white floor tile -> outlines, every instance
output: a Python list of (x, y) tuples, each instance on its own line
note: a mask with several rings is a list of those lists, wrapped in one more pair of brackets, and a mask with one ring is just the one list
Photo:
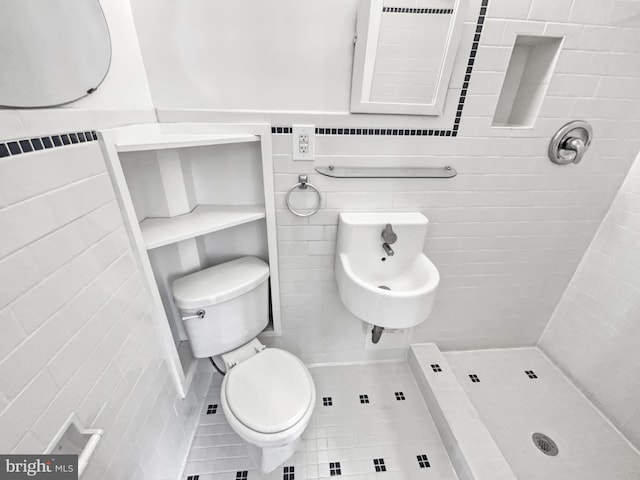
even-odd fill
[[(456, 480), (455, 474), (430, 415), (424, 403), (408, 365), (402, 362), (347, 366), (315, 367), (310, 369), (315, 382), (317, 398), (315, 409), (299, 450), (285, 465), (295, 467), (294, 480), (309, 480), (332, 477), (330, 463), (340, 462), (340, 478), (364, 480), (374, 479), (399, 480), (427, 479)], [(208, 393), (183, 478), (198, 476), (198, 480), (237, 480), (239, 472), (247, 471), (247, 480), (280, 480), (285, 477), (282, 466), (270, 474), (262, 474), (247, 454), (244, 442), (231, 429), (224, 416), (220, 402), (221, 377), (216, 376)], [(416, 456), (425, 454), (429, 460), (429, 467), (421, 468)], [(384, 459), (385, 471), (376, 472), (373, 459)], [(360, 395), (366, 395), (369, 403), (361, 403)], [(207, 410), (216, 412), (207, 415)]]
[[(443, 354), (519, 480), (636, 480), (640, 478), (640, 455), (629, 444), (602, 416), (597, 410), (549, 360), (535, 348), (525, 349), (509, 349), (466, 352), (451, 352)], [(551, 437), (559, 447), (559, 455), (554, 457), (544, 455), (533, 445), (531, 434), (541, 432)], [(480, 382), (472, 383), (469, 377), (472, 373), (478, 376)], [(536, 378), (530, 378), (526, 371), (533, 372)]]

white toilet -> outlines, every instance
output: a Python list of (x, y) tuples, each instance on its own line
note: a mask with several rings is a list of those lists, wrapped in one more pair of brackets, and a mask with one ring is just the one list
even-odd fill
[(221, 355), (227, 369), (221, 388), (221, 404), (229, 424), (241, 438), (260, 449), (260, 464), (264, 472), (272, 471), (293, 455), (302, 433), (309, 423), (315, 403), (315, 387), (309, 371), (297, 357), (286, 351), (275, 348), (267, 348), (255, 337), (268, 325), (268, 290), (269, 266), (259, 258), (247, 256), (176, 279), (173, 284), (174, 300), (181, 313), (194, 355), (199, 358)]

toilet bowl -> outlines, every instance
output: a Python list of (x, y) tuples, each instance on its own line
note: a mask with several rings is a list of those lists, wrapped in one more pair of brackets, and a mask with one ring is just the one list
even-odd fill
[(267, 282), (269, 275), (269, 265), (255, 257), (243, 257), (176, 279), (173, 284), (174, 300), (181, 314), (194, 355), (199, 358), (221, 356), (227, 370), (221, 389), (221, 406), (228, 421), (234, 432), (260, 452), (259, 462), (263, 472), (271, 472), (293, 455), (313, 412), (316, 398), (315, 385), (307, 368), (296, 356), (282, 349), (266, 347), (255, 338), (268, 324), (268, 295)]
[[(257, 446), (263, 451), (259, 461), (264, 472), (272, 471), (293, 455), (300, 438), (310, 421), (316, 398), (315, 387), (309, 371), (299, 359), (289, 352), (275, 348), (266, 348), (257, 340), (253, 340), (246, 345), (221, 357), (228, 369), (221, 386), (221, 404), (230, 425), (239, 436), (249, 443)], [(246, 357), (245, 348), (256, 353), (234, 365), (236, 356)]]

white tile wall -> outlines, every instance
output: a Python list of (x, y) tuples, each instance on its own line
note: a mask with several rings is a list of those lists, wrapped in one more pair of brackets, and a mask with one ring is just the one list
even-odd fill
[(539, 345), (580, 387), (592, 400), (636, 446), (640, 448), (640, 359), (637, 353), (640, 330), (638, 319), (640, 312), (640, 161), (637, 159), (600, 228), (556, 309), (547, 328), (541, 338)]
[(106, 432), (84, 477), (88, 479), (112, 478), (176, 479), (190, 445), (201, 402), (211, 377), (209, 365), (203, 364), (196, 374), (189, 394), (184, 400), (177, 395), (165, 361), (161, 341), (150, 316), (150, 303), (133, 256), (98, 144), (94, 142), (0, 159), (0, 223), (3, 234), (0, 238), (0, 331), (0, 451), (16, 453), (39, 453), (44, 451), (70, 414), (75, 413), (86, 427), (101, 428)]
[[(386, 350), (366, 348), (364, 325), (345, 310), (337, 294), (332, 268), (337, 216), (340, 210), (419, 210), (432, 220), (424, 249), (443, 274), (437, 304), (430, 318), (414, 331), (412, 342), (435, 342), (443, 349), (535, 345), (640, 147), (640, 104), (635, 86), (640, 75), (640, 36), (634, 3), (622, 1), (490, 0), (458, 137), (318, 136), (315, 162), (292, 162), (290, 135), (273, 135), (279, 247), (281, 270), (284, 337), (275, 341), (310, 362), (361, 360), (398, 355)], [(284, 126), (298, 123), (337, 127), (451, 128), (455, 91), (461, 85), (481, 2), (472, 0), (448, 96), (449, 106), (442, 118), (348, 114), (352, 37), (356, 2), (325, 3), (292, 1), (277, 8), (257, 7), (256, 20), (245, 15), (246, 8), (220, 1), (198, 3), (206, 12), (228, 12), (230, 21), (207, 29), (205, 45), (216, 44), (227, 35), (237, 40), (226, 49), (197, 62), (188, 60), (199, 51), (188, 29), (201, 29), (201, 19), (193, 19), (194, 12), (182, 12), (180, 23), (173, 22), (173, 9), (163, 3), (135, 0), (133, 6), (154, 99), (163, 120), (240, 121), (251, 119)], [(491, 122), (516, 34), (542, 34), (565, 37), (555, 72), (535, 126), (529, 129), (491, 128)], [(314, 172), (313, 166), (330, 164), (357, 166), (454, 166), (460, 175), (450, 180), (353, 180), (324, 178)], [(595, 140), (581, 165), (562, 167), (551, 164), (545, 155), (550, 140), (560, 126), (574, 119), (587, 119), (594, 126)], [(322, 211), (308, 219), (297, 219), (284, 208), (284, 194), (297, 180), (297, 174), (308, 174), (324, 195)], [(297, 18), (299, 8), (308, 8), (305, 17), (313, 18), (312, 27), (302, 33), (286, 19)], [(268, 40), (269, 63), (253, 58), (264, 50), (255, 49), (257, 31)], [(238, 69), (223, 67), (240, 55), (249, 60)], [(184, 40), (189, 52), (179, 51), (167, 31)], [(302, 50), (308, 69), (292, 71)], [(262, 86), (257, 90), (245, 86), (249, 78)], [(199, 111), (171, 111), (196, 107)]]

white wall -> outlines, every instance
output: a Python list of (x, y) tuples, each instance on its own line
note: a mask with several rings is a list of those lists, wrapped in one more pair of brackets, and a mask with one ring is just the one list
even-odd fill
[(638, 353), (638, 343), (640, 339), (640, 229), (640, 160), (636, 160), (601, 227), (587, 251), (567, 290), (563, 295), (538, 346), (560, 365), (591, 399), (639, 449), (640, 445), (640, 359)]
[[(632, 17), (639, 14), (637, 2), (581, 0), (490, 0), (458, 137), (317, 136), (315, 163), (292, 162), (291, 135), (274, 135), (281, 287), (284, 333), (280, 343), (309, 362), (352, 360), (398, 356), (398, 351), (365, 350), (362, 323), (346, 312), (338, 297), (332, 272), (337, 216), (340, 210), (419, 210), (432, 220), (424, 249), (442, 272), (442, 282), (434, 314), (414, 332), (413, 341), (435, 341), (444, 349), (476, 348), (535, 344), (638, 151), (640, 131), (640, 32)], [(451, 128), (480, 6), (479, 0), (471, 2), (443, 118), (348, 114), (348, 105), (356, 0), (320, 2), (294, 0), (277, 2), (169, 1), (133, 0), (133, 10), (153, 97), (163, 120), (235, 121), (254, 120), (285, 126), (303, 122), (325, 127)], [(491, 122), (516, 34), (565, 36), (564, 47), (534, 129), (491, 128)], [(327, 164), (383, 166), (402, 165), (442, 166), (450, 163), (460, 175), (450, 180), (336, 180), (316, 175), (312, 167)], [(558, 128), (574, 118), (592, 122), (596, 139), (581, 165), (561, 167), (551, 164), (545, 155), (549, 141)], [(323, 211), (306, 220), (295, 217), (284, 208), (284, 193), (303, 172), (324, 192)]]
[[(98, 143), (94, 142), (0, 158), (0, 394), (0, 451), (7, 453), (42, 453), (69, 415), (75, 412), (85, 426), (106, 430), (84, 478), (177, 479), (195, 429), (200, 405), (211, 377), (210, 365), (201, 364), (185, 400), (178, 396), (164, 358), (163, 344), (150, 316), (150, 301), (132, 253)], [(112, 36), (113, 54), (111, 69), (104, 83), (93, 95), (62, 108), (27, 110), (0, 110), (0, 141), (79, 131), (156, 120), (128, 0), (102, 2)]]
[(83, 131), (134, 123), (155, 121), (155, 114), (133, 22), (129, 0), (110, 0), (100, 2), (110, 30), (112, 47), (112, 57), (109, 71), (104, 81), (94, 93), (70, 104), (57, 108), (15, 110), (11, 109), (0, 109), (0, 140), (73, 131)]
[(162, 343), (150, 314), (150, 301), (132, 252), (98, 142), (92, 142), (0, 159), (0, 223), (3, 234), (0, 243), (0, 329), (0, 451), (16, 453), (42, 453), (69, 416), (75, 412), (85, 426), (104, 429), (106, 433), (84, 478), (176, 478), (187, 450), (211, 372), (206, 364), (200, 370), (185, 401), (178, 396), (164, 358)]

